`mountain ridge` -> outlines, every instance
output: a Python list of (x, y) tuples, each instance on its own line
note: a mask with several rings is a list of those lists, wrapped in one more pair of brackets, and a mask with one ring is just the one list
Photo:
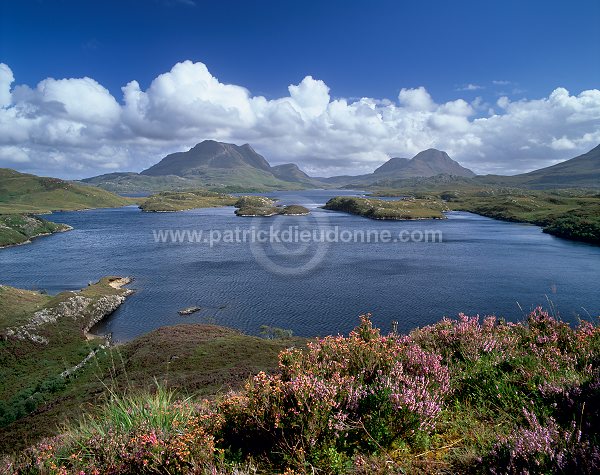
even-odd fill
[(272, 165), (248, 144), (238, 145), (210, 140), (204, 140), (187, 151), (169, 154), (157, 163), (138, 174), (130, 172), (108, 174), (81, 180), (112, 191), (126, 192), (141, 191), (178, 190), (201, 187), (253, 189), (261, 191), (309, 188), (400, 186), (407, 180), (445, 177), (444, 182), (472, 180), (473, 186), (478, 184), (537, 188), (578, 187), (600, 188), (600, 145), (582, 155), (551, 166), (514, 176), (488, 175), (478, 175), (451, 158), (446, 152), (431, 148), (420, 152), (412, 158), (393, 157), (375, 169), (372, 173), (354, 176), (311, 177), (293, 163)]

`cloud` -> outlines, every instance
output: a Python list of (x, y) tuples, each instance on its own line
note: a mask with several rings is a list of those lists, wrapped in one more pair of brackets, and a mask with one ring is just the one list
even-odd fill
[(392, 156), (411, 156), (429, 147), (446, 150), (452, 157), (479, 173), (517, 173), (549, 165), (584, 152), (600, 143), (600, 91), (595, 89), (573, 94), (563, 88), (557, 88), (546, 97), (532, 100), (512, 100), (504, 95), (493, 105), (478, 99), (469, 102), (463, 99), (437, 103), (424, 87), (400, 89), (397, 100), (374, 98), (332, 98), (329, 87), (322, 81), (309, 76), (288, 87), (288, 95), (273, 99), (253, 95), (243, 86), (220, 82), (203, 63), (184, 61), (156, 77), (145, 90), (134, 79), (125, 85), (119, 98), (113, 97), (107, 89), (92, 78), (44, 79), (35, 88), (15, 84), (13, 74), (7, 65), (0, 65), (0, 167), (14, 167), (28, 172), (72, 178), (116, 171), (138, 171), (151, 165), (168, 153), (188, 148), (207, 138), (238, 143), (249, 142), (273, 164), (293, 161), (313, 175), (354, 174), (369, 172)]
[(483, 89), (486, 87), (479, 85), (470, 83), (466, 85), (458, 88), (455, 90), (460, 91), (474, 91)]
[(511, 81), (503, 80), (493, 80), (492, 83), (494, 85), (499, 85), (504, 86), (512, 84), (512, 82)]
[(6, 65), (0, 62), (0, 107), (5, 107), (11, 105), (11, 93), (10, 89), (11, 85), (14, 81), (14, 77), (11, 69)]

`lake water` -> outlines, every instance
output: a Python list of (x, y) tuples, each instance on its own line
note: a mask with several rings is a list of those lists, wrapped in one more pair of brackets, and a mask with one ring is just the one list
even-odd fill
[[(578, 316), (600, 315), (600, 247), (567, 241), (542, 233), (539, 227), (498, 221), (467, 213), (449, 212), (447, 220), (399, 221), (378, 221), (317, 208), (331, 197), (351, 191), (312, 191), (271, 193), (285, 203), (303, 204), (313, 209), (309, 217), (237, 218), (231, 208), (193, 210), (179, 213), (141, 213), (136, 207), (56, 213), (50, 219), (73, 226), (75, 230), (35, 240), (32, 244), (0, 250), (0, 283), (18, 287), (41, 289), (54, 293), (64, 290), (76, 290), (106, 275), (133, 276), (136, 293), (116, 312), (94, 330), (113, 333), (115, 340), (129, 339), (161, 326), (189, 322), (213, 322), (256, 334), (262, 324), (292, 329), (296, 335), (311, 336), (351, 331), (361, 313), (372, 312), (374, 321), (386, 329), (396, 319), (402, 332), (463, 312), (470, 314), (495, 314), (515, 321), (535, 305), (552, 306), (564, 320), (575, 322)], [(153, 231), (193, 231), (217, 234), (266, 229), (270, 226), (298, 226), (297, 230), (336, 229), (346, 236), (362, 232), (416, 235), (428, 230), (442, 232), (442, 242), (334, 242), (286, 243), (212, 242), (156, 242)], [(201, 306), (202, 311), (184, 318), (176, 312), (187, 306)]]

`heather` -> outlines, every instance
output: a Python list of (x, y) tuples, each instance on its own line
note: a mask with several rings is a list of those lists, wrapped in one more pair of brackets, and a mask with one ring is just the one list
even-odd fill
[(597, 473), (600, 468), (598, 429), (600, 421), (600, 374), (598, 370), (600, 333), (596, 324), (583, 321), (574, 328), (538, 308), (517, 324), (495, 318), (461, 315), (415, 330), (408, 335), (384, 334), (373, 325), (369, 316), (363, 316), (357, 328), (347, 336), (331, 336), (311, 341), (306, 348), (289, 348), (279, 353), (279, 370), (250, 377), (242, 389), (202, 401), (164, 390), (160, 385), (152, 394), (113, 395), (108, 403), (65, 430), (62, 435), (32, 447), (12, 460), (10, 470), (17, 473), (383, 473)]

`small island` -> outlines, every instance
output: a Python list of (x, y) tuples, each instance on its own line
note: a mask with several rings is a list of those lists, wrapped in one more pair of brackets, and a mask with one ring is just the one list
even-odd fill
[(261, 196), (244, 196), (237, 200), (234, 206), (238, 208), (235, 212), (236, 216), (249, 217), (258, 217), (256, 216), (269, 217), (278, 215), (295, 216), (302, 216), (307, 215), (311, 212), (307, 208), (297, 205), (277, 206), (275, 201), (269, 198)]
[(447, 206), (440, 200), (434, 200), (410, 198), (399, 200), (389, 201), (367, 198), (339, 196), (331, 199), (325, 204), (323, 208), (328, 210), (339, 211), (379, 220), (406, 220), (429, 219), (445, 219), (443, 212), (448, 210)]
[(235, 204), (236, 198), (230, 195), (204, 190), (195, 190), (191, 191), (174, 192), (167, 191), (154, 194), (147, 198), (139, 207), (143, 212), (174, 212), (200, 208), (209, 208), (227, 206), (231, 206)]

